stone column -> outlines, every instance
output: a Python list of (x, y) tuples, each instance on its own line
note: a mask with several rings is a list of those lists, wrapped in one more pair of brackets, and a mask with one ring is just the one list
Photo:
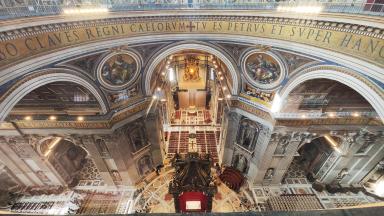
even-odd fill
[(295, 132), (290, 135), (290, 139), (289, 143), (286, 148), (285, 152), (281, 159), (280, 159), (276, 168), (275, 167), (275, 172), (271, 183), (274, 184), (280, 184), (284, 176), (292, 162), (300, 144), (308, 138), (309, 134)]
[(35, 169), (35, 173), (40, 173), (37, 175), (40, 180), (46, 184), (51, 185), (59, 185), (63, 186), (67, 184), (65, 182), (64, 180), (56, 170), (55, 170), (44, 156), (39, 154), (36, 149), (40, 147), (37, 143), (37, 142), (43, 138), (43, 137), (36, 135), (30, 135), (26, 141), (29, 141), (29, 143), (25, 145), (25, 149), (28, 153), (29, 155), (31, 160), (38, 166), (39, 170), (37, 172)]
[(279, 132), (276, 132), (272, 133), (270, 140), (267, 146), (263, 156), (260, 163), (258, 172), (259, 174), (260, 175), (256, 175), (253, 181), (253, 184), (257, 185), (261, 185), (263, 182), (264, 177), (266, 172), (270, 167), (273, 155), (273, 154), (280, 139), (283, 135), (283, 134)]
[[(339, 148), (341, 153), (335, 152), (332, 155), (338, 155), (329, 158), (323, 167), (327, 168), (326, 172), (322, 171), (321, 181), (328, 184), (333, 183), (339, 183), (343, 186), (347, 187), (354, 184), (358, 184), (384, 156), (384, 152), (383, 139), (381, 133), (369, 133), (362, 131), (358, 132), (351, 132), (342, 135), (342, 140)], [(358, 153), (359, 149), (365, 144), (369, 145), (365, 153)]]
[(8, 168), (12, 171), (15, 176), (17, 176), (20, 181), (27, 186), (40, 186), (45, 185), (36, 175), (32, 168), (26, 164), (25, 159), (31, 159), (30, 149), (28, 147), (29, 143), (26, 139), (20, 136), (21, 137), (6, 137), (1, 141), (0, 150), (0, 158)]
[(358, 154), (354, 153), (353, 159), (354, 163), (352, 163), (347, 176), (343, 179), (341, 183), (350, 185), (360, 183), (367, 174), (381, 161), (384, 156), (384, 136), (382, 131), (377, 133), (369, 133), (356, 138), (357, 150), (366, 142), (370, 143), (370, 145), (365, 152)]
[[(339, 143), (339, 147), (340, 153), (336, 152), (332, 154), (339, 156), (335, 159), (332, 159), (332, 157), (328, 158), (326, 164), (330, 159), (332, 160), (336, 160), (332, 163), (330, 163), (328, 170), (319, 180), (324, 183), (328, 184), (333, 183), (338, 183), (338, 182), (343, 179), (337, 179), (339, 174), (342, 170), (347, 169), (353, 162), (353, 156), (356, 152), (358, 150), (358, 146), (354, 144), (354, 137), (356, 133), (348, 133), (350, 134), (346, 134), (342, 135), (342, 139), (340, 145)], [(336, 133), (337, 132), (332, 133), (335, 135)]]
[(101, 155), (96, 146), (95, 139), (91, 136), (83, 136), (82, 138), (82, 142), (85, 147), (93, 160), (100, 174), (103, 179), (105, 184), (109, 186), (114, 185), (115, 185), (109, 171), (107, 166), (106, 165), (104, 160), (101, 156)]
[(162, 164), (163, 160), (163, 155), (161, 150), (161, 146), (165, 146), (165, 144), (161, 142), (159, 132), (160, 134), (162, 130), (162, 126), (159, 120), (158, 115), (157, 113), (150, 113), (144, 121), (148, 140), (151, 145), (151, 149), (150, 149), (152, 157), (153, 162), (155, 166)]
[[(15, 173), (11, 172), (9, 168), (4, 164), (0, 161), (0, 174), (4, 172), (6, 173), (6, 174), (12, 181), (14, 183), (18, 186), (15, 187), (24, 186), (26, 186), (13, 174)], [(1, 184), (0, 187), (1, 189)]]
[(117, 137), (123, 135), (119, 133), (120, 134), (114, 134), (107, 137), (109, 138), (105, 140), (105, 144), (106, 144), (110, 152), (112, 160), (114, 161), (117, 167), (119, 173), (121, 177), (124, 186), (125, 185), (131, 185), (134, 183), (131, 178), (126, 165), (124, 161), (127, 157), (133, 157), (130, 155), (123, 154), (125, 153), (119, 149), (121, 148), (120, 144), (121, 145), (120, 141), (122, 140)]
[(260, 129), (260, 134), (259, 132), (258, 138), (255, 149), (252, 155), (250, 166), (250, 168), (248, 172), (248, 176), (250, 180), (250, 182), (255, 182), (255, 179), (264, 174), (263, 170), (262, 169), (263, 165), (263, 161), (264, 161), (267, 154), (269, 154), (268, 149), (269, 144), (271, 137), (271, 135), (270, 128), (266, 126), (259, 123)]

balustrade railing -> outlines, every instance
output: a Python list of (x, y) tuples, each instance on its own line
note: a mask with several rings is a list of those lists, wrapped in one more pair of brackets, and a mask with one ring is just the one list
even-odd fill
[(379, 119), (379, 117), (377, 113), (373, 111), (371, 112), (358, 112), (360, 113), (354, 112), (302, 112), (286, 113), (282, 112), (280, 113), (274, 113), (274, 117), (277, 119), (310, 119), (331, 118), (347, 118), (351, 117), (362, 118), (375, 118)]
[(299, 1), (292, 0), (275, 2), (272, 0), (267, 1), (265, 0), (0, 0), (0, 19), (5, 19), (25, 17), (36, 16), (59, 15), (63, 13), (66, 9), (93, 8), (104, 8), (111, 12), (126, 11), (140, 11), (147, 10), (151, 11), (160, 10), (170, 10), (174, 9), (187, 10), (199, 9), (202, 10), (206, 9), (215, 10), (267, 10), (278, 11), (283, 7), (300, 7), (315, 6), (321, 8), (321, 13), (337, 13), (360, 14), (376, 16), (384, 16), (384, 3), (367, 3), (366, 1), (352, 0), (347, 0), (342, 3), (338, 2), (321, 2), (321, 0), (313, 1)]

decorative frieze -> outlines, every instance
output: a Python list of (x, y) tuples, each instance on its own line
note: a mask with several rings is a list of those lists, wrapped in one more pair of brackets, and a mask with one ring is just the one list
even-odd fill
[(361, 125), (378, 126), (382, 126), (382, 124), (381, 120), (373, 118), (362, 118), (349, 117), (345, 118), (332, 118), (310, 119), (278, 119), (276, 122), (276, 126), (298, 127), (307, 127), (313, 125)]
[(272, 122), (274, 121), (271, 115), (267, 112), (259, 109), (243, 102), (238, 100), (233, 100), (232, 99), (231, 104), (232, 107), (241, 109), (265, 120)]
[(25, 147), (28, 145), (28, 141), (23, 137), (7, 137), (5, 138), (9, 147), (21, 158), (31, 158), (32, 156), (32, 155), (29, 151), (30, 149)]
[[(82, 122), (78, 121), (59, 121), (39, 120), (35, 120), (29, 121), (23, 120), (15, 122), (19, 129), (42, 129), (46, 128), (51, 129), (61, 128), (76, 129), (110, 129), (115, 124), (141, 111), (146, 109), (148, 105), (148, 101), (143, 103), (139, 104), (116, 114), (109, 120), (87, 121)], [(11, 123), (0, 123), (0, 130), (14, 129)]]
[(57, 49), (103, 40), (109, 40), (128, 37), (136, 37), (157, 34), (232, 34), (242, 36), (248, 36), (268, 38), (301, 43), (326, 49), (363, 59), (377, 65), (383, 65), (383, 57), (382, 53), (384, 49), (382, 29), (365, 26), (354, 25), (334, 22), (300, 19), (250, 16), (217, 16), (179, 16), (131, 17), (91, 20), (57, 24), (53, 24), (31, 27), (0, 33), (0, 48), (1, 54), (0, 65), (4, 66), (15, 61), (31, 57), (35, 55), (51, 52)]

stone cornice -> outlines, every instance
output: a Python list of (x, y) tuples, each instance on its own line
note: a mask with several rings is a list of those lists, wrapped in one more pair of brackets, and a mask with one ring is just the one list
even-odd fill
[[(106, 120), (84, 121), (85, 122), (79, 121), (60, 121), (38, 120), (34, 120), (28, 121), (24, 120), (18, 121), (13, 122), (17, 128), (22, 130), (25, 129), (112, 129), (115, 124), (121, 122), (125, 119), (139, 113), (147, 108), (150, 102), (147, 100), (136, 105), (114, 114), (110, 120)], [(12, 123), (8, 122), (2, 122), (0, 125), (0, 131), (14, 130), (16, 129)]]
[(232, 100), (231, 103), (230, 103), (233, 108), (237, 108), (243, 110), (256, 116), (269, 122), (274, 122), (273, 117), (267, 112), (257, 108), (244, 102), (237, 100)]
[(284, 120), (278, 119), (276, 120), (276, 124), (275, 126), (298, 127), (305, 127), (317, 125), (316, 126), (322, 125), (326, 126), (337, 125), (345, 125), (343, 126), (354, 125), (375, 126), (383, 126), (383, 123), (379, 120), (381, 119), (373, 118), (363, 118), (349, 117), (347, 118), (336, 118), (314, 119), (294, 119)]
[(90, 20), (37, 26), (0, 32), (0, 64), (4, 69), (11, 65), (15, 65), (21, 62), (34, 57), (43, 56), (61, 50), (82, 45), (127, 38), (139, 38), (144, 36), (175, 35), (196, 35), (200, 34), (244, 36), (299, 43), (356, 57), (378, 66), (384, 65), (384, 33), (384, 29), (366, 26), (326, 21), (321, 21), (309, 19), (301, 19), (257, 16), (229, 16), (219, 15), (215, 16), (203, 15), (195, 15), (179, 16), (162, 16), (130, 17)]
[(25, 17), (18, 19), (3, 20), (0, 29), (0, 31), (15, 29), (19, 29), (25, 26), (36, 26), (48, 24), (82, 21), (98, 19), (123, 18), (130, 17), (170, 16), (185, 15), (209, 15), (220, 16), (224, 15), (239, 16), (252, 16), (256, 15), (262, 17), (291, 18), (295, 19), (298, 17), (307, 19), (346, 23), (368, 26), (376, 26), (380, 28), (384, 28), (384, 22), (381, 16), (372, 16), (360, 14), (336, 13), (323, 13), (314, 15), (310, 14), (309, 15), (292, 13), (278, 12), (274, 10), (239, 10), (231, 9), (227, 10), (223, 9), (219, 10), (213, 10), (207, 9), (201, 10), (189, 9), (187, 10), (168, 10), (148, 11), (148, 13), (143, 13), (143, 11), (127, 11), (93, 15), (89, 14), (86, 16), (70, 16), (62, 15), (50, 16), (48, 20), (46, 17)]
[[(93, 129), (104, 129), (111, 130), (118, 123), (122, 122), (126, 119), (147, 109), (150, 102), (151, 101), (147, 100), (134, 106), (126, 109), (112, 116), (111, 120), (100, 120), (79, 122), (77, 121), (50, 121), (48, 120), (16, 121), (12, 123), (8, 122), (4, 122), (0, 123), (0, 134), (6, 134), (16, 130), (15, 125), (19, 130), (36, 129), (75, 129), (79, 131)], [(321, 126), (321, 125), (328, 126), (355, 126), (359, 125), (370, 126), (383, 126), (382, 122), (376, 118), (351, 117), (345, 118), (333, 118), (311, 119), (274, 119), (269, 113), (256, 108), (246, 103), (236, 100), (232, 100), (230, 104), (232, 108), (237, 108), (270, 122), (276, 127), (298, 127)]]
[(172, 20), (176, 21), (182, 19), (187, 19), (191, 21), (199, 21), (203, 20), (210, 21), (214, 20), (217, 21), (234, 21), (239, 22), (256, 21), (261, 23), (285, 24), (305, 27), (322, 28), (320, 29), (334, 30), (356, 34), (364, 35), (384, 39), (384, 29), (362, 25), (328, 21), (323, 21), (311, 19), (288, 18), (280, 17), (256, 16), (244, 16), (222, 15), (173, 15), (169, 16), (165, 15), (163, 16), (127, 17), (98, 19), (90, 20), (66, 22), (34, 26), (0, 32), (0, 41), (10, 40), (22, 37), (29, 37), (43, 33), (60, 31), (88, 27), (94, 27), (100, 25), (108, 25), (129, 23), (133, 22), (154, 21), (167, 21)]

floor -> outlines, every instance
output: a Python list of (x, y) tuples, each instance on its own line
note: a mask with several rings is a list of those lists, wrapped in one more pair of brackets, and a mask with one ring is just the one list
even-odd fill
[[(168, 186), (172, 178), (173, 174), (173, 169), (166, 171), (159, 176), (150, 183), (146, 185), (140, 195), (135, 199), (134, 204), (134, 208), (136, 212), (159, 213), (175, 213), (174, 207), (173, 198), (168, 192)], [(251, 191), (246, 192), (245, 190), (237, 194), (226, 186), (226, 185), (219, 182), (218, 187), (218, 193), (214, 196), (213, 201), (213, 212), (241, 212), (248, 211), (250, 206), (255, 203), (252, 201), (252, 196)]]
[(218, 157), (218, 153), (220, 137), (220, 128), (209, 126), (192, 126), (188, 127), (178, 128), (174, 127), (165, 133), (167, 149), (167, 157), (172, 158), (176, 153), (181, 154), (186, 154), (189, 152), (197, 152), (201, 154), (210, 154), (214, 162), (215, 163), (219, 162)]
[[(109, 189), (102, 185), (90, 184), (86, 184), (76, 187), (76, 192), (70, 191), (65, 191), (61, 193), (48, 195), (43, 194), (23, 196), (18, 200), (17, 205), (13, 212), (24, 213), (55, 214), (65, 214), (78, 212), (84, 214), (115, 213), (132, 213), (137, 212), (160, 213), (174, 213), (173, 197), (168, 192), (168, 185), (172, 179), (174, 170), (170, 166), (166, 166), (158, 177), (155, 173), (151, 173), (146, 180), (137, 185), (137, 191), (132, 188), (111, 188)], [(215, 172), (211, 172), (214, 174), (214, 180), (218, 187), (218, 192), (213, 199), (213, 212), (234, 212), (257, 211), (261, 212), (266, 211), (328, 209), (349, 207), (367, 204), (371, 204), (379, 201), (360, 192), (355, 194), (350, 192), (342, 194), (338, 193), (332, 194), (325, 191), (319, 192), (313, 190), (311, 185), (306, 178), (287, 178), (282, 185), (272, 186), (255, 186), (249, 187), (246, 183), (241, 189), (239, 193), (232, 191), (215, 176)]]
[(212, 120), (210, 111), (202, 108), (197, 108), (193, 109), (184, 109), (176, 110), (172, 115), (171, 119), (171, 124), (178, 125), (207, 125), (212, 124)]
[[(302, 196), (308, 195), (312, 195), (317, 198), (321, 205), (323, 209), (339, 208), (346, 207), (356, 206), (370, 203), (379, 201), (373, 198), (368, 196), (361, 192), (356, 194), (349, 192), (343, 194), (339, 193), (333, 194), (326, 192), (328, 191), (319, 192), (315, 191), (312, 187), (312, 185), (308, 182), (306, 178), (290, 178), (285, 181), (281, 186), (276, 186), (252, 187), (253, 194), (257, 205), (257, 211), (264, 211), (271, 210), (270, 206), (268, 206), (268, 200), (273, 197), (276, 197), (290, 195)], [(307, 206), (302, 207), (307, 209)]]
[[(217, 179), (218, 191), (213, 200), (213, 212), (233, 212), (256, 211), (299, 210), (326, 209), (348, 207), (362, 205), (379, 201), (360, 192), (356, 194), (352, 193), (338, 194), (331, 194), (327, 192), (318, 192), (312, 189), (312, 185), (308, 182), (306, 178), (289, 178), (289, 180), (278, 186), (249, 187), (247, 184), (243, 186), (239, 193), (235, 193), (224, 184)], [(138, 212), (161, 213), (174, 213), (173, 197), (168, 192), (168, 185), (172, 178), (173, 172), (172, 169), (165, 172), (144, 187), (141, 194), (135, 199), (133, 208)]]

